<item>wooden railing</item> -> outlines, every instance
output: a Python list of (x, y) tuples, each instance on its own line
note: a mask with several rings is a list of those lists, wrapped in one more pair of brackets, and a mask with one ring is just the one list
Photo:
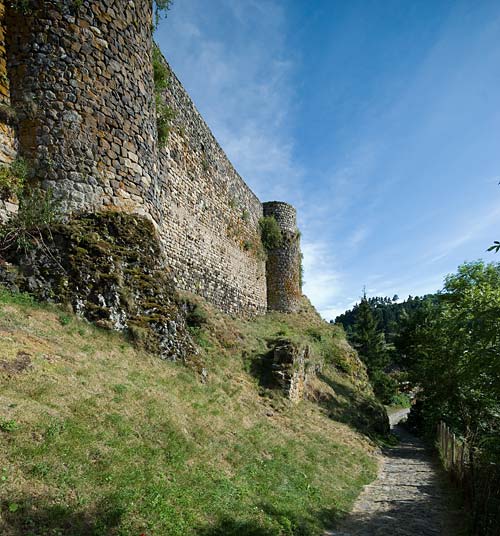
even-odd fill
[(441, 421), (438, 425), (437, 432), (437, 443), (445, 469), (451, 473), (457, 479), (462, 482), (466, 479), (470, 472), (470, 453), (467, 444), (463, 441), (457, 438), (444, 422)]
[(475, 536), (500, 536), (500, 460), (495, 463), (490, 461), (485, 464), (481, 459), (482, 452), (476, 449), (472, 452), (467, 442), (457, 438), (444, 422), (440, 422), (437, 427), (437, 445), (445, 468), (463, 491), (471, 512), (472, 522), (470, 533)]

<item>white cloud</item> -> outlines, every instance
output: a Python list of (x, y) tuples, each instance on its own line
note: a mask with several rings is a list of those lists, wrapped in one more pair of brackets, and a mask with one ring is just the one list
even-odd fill
[[(291, 79), (295, 66), (285, 45), (286, 27), (286, 12), (281, 3), (273, 0), (215, 0), (209, 11), (204, 0), (184, 0), (175, 6), (160, 30), (159, 37), (161, 48), (236, 169), (259, 197), (265, 200), (275, 199), (296, 202), (302, 172), (294, 161), (294, 149), (289, 126), (293, 111), (294, 94)], [(207, 20), (217, 12), (217, 20)]]
[(337, 271), (334, 257), (331, 253), (332, 249), (328, 243), (320, 242), (305, 242), (302, 244), (304, 275), (304, 292), (316, 307), (322, 316), (326, 319), (335, 318), (331, 316), (332, 312), (337, 310), (341, 305), (335, 302), (341, 293), (342, 285), (342, 277), (341, 273)]

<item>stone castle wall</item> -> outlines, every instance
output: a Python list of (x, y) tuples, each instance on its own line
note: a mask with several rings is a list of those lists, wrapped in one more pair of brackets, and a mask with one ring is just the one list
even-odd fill
[(11, 103), (17, 115), (21, 154), (29, 159), (36, 179), (62, 196), (67, 206), (73, 209), (84, 209), (117, 206), (139, 212), (147, 202), (154, 203), (157, 150), (151, 57), (152, 5), (142, 0), (84, 0), (80, 5), (71, 0), (37, 0), (29, 3), (27, 12), (14, 8), (7, 9), (8, 68), (11, 87)]
[[(62, 198), (68, 211), (122, 210), (147, 215), (156, 226), (168, 264), (177, 287), (203, 296), (223, 311), (238, 314), (256, 314), (265, 312), (267, 305), (266, 263), (260, 240), (258, 220), (263, 214), (262, 204), (237, 173), (175, 75), (171, 73), (170, 82), (162, 97), (175, 113), (166, 147), (158, 146), (152, 63), (152, 2), (143, 0), (83, 0), (80, 6), (72, 0), (31, 0), (29, 14), (10, 8), (6, 12), (7, 58), (11, 105), (16, 114), (19, 151), (30, 163), (33, 183), (51, 189)], [(270, 262), (277, 276), (279, 263)], [(293, 301), (280, 300), (284, 307)]]
[[(0, 166), (9, 164), (15, 159), (17, 151), (17, 142), (14, 127), (14, 120), (10, 105), (10, 94), (9, 81), (7, 73), (6, 31), (4, 22), (5, 12), (5, 6), (3, 0), (0, 0)], [(15, 199), (4, 199), (0, 198), (0, 222), (4, 220), (8, 215), (16, 210), (17, 204)]]
[(164, 94), (165, 100), (175, 113), (166, 147), (161, 150), (159, 167), (162, 184), (162, 221), (159, 226), (160, 235), (163, 239), (169, 263), (178, 287), (200, 294), (224, 310), (235, 313), (240, 312), (261, 313), (266, 311), (266, 289), (265, 262), (261, 248), (258, 222), (262, 215), (262, 204), (237, 173), (175, 75), (171, 72), (169, 85)]
[(301, 264), (300, 237), (296, 224), (296, 212), (294, 207), (286, 203), (275, 201), (263, 203), (264, 216), (271, 216), (275, 218), (281, 231), (283, 239), (281, 245), (268, 252), (267, 267), (267, 295), (268, 309), (290, 312), (296, 312), (300, 306), (301, 295), (300, 268)]

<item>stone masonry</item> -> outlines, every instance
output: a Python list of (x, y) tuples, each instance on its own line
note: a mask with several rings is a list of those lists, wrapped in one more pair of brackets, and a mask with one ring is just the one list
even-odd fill
[(261, 247), (258, 221), (262, 216), (262, 204), (235, 170), (176, 76), (170, 70), (170, 82), (164, 94), (165, 100), (175, 113), (166, 147), (160, 150), (159, 163), (161, 181), (162, 209), (159, 229), (177, 287), (202, 295), (221, 309), (233, 313), (263, 313), (266, 309), (266, 287), (265, 262)]
[(307, 368), (310, 354), (310, 350), (309, 346), (298, 345), (289, 340), (283, 339), (276, 344), (273, 350), (272, 370), (276, 383), (280, 386), (284, 393), (291, 401), (296, 403), (302, 400), (308, 379)]
[(272, 310), (292, 312), (297, 311), (300, 305), (301, 294), (300, 271), (301, 262), (300, 243), (300, 236), (296, 224), (296, 212), (294, 207), (286, 203), (274, 201), (263, 203), (264, 216), (273, 216), (280, 227), (283, 239), (280, 246), (268, 252), (267, 267), (267, 296), (268, 308)]
[(17, 114), (20, 151), (30, 161), (36, 180), (63, 197), (68, 208), (86, 210), (114, 206), (142, 213), (146, 203), (154, 204), (157, 153), (151, 55), (151, 35), (152, 5), (141, 0), (117, 0), (83, 1), (80, 6), (72, 0), (32, 0), (26, 10), (13, 7), (7, 9), (8, 68), (11, 90), (11, 104)]
[[(30, 0), (21, 5), (0, 0), (0, 76), (7, 66), (8, 77), (0, 77), (0, 98), (14, 110), (20, 154), (29, 161), (32, 183), (54, 191), (68, 212), (91, 212), (103, 210), (117, 210), (145, 215), (153, 222), (160, 237), (167, 264), (178, 288), (199, 294), (225, 312), (237, 314), (261, 314), (268, 308), (294, 312), (300, 296), (299, 274), (300, 254), (293, 206), (276, 204), (287, 209), (274, 215), (281, 225), (287, 212), (294, 221), (283, 232), (289, 244), (278, 252), (271, 252), (267, 265), (273, 272), (266, 277), (266, 260), (261, 247), (258, 223), (263, 214), (263, 205), (235, 170), (177, 78), (170, 70), (170, 82), (162, 97), (175, 113), (166, 147), (158, 147), (152, 61), (152, 4), (144, 0)], [(5, 135), (15, 149), (14, 129), (7, 124)], [(10, 151), (4, 161), (12, 160), (15, 152)], [(2, 19), (4, 3), (8, 6)], [(290, 269), (293, 273), (279, 272)]]
[[(4, 19), (5, 15), (5, 7), (2, 1), (0, 1), (0, 165), (10, 164), (15, 159), (17, 151), (17, 143), (15, 133), (13, 126), (14, 123), (13, 116), (10, 106), (10, 97), (9, 82), (7, 74), (7, 60)], [(0, 199), (0, 222), (17, 209), (16, 199)]]

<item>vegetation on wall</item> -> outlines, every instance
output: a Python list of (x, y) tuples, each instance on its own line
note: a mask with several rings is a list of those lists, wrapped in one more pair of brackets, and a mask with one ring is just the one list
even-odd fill
[(169, 10), (173, 3), (173, 0), (153, 0), (154, 22), (154, 27), (157, 28), (162, 17), (166, 16), (167, 11)]
[(158, 140), (160, 147), (164, 147), (167, 141), (170, 130), (170, 126), (171, 122), (175, 116), (175, 113), (171, 107), (166, 104), (164, 96), (164, 90), (168, 87), (170, 74), (159, 48), (156, 44), (153, 44), (152, 56), (155, 100), (157, 123)]
[(254, 229), (253, 226), (249, 225), (250, 216), (247, 210), (240, 210), (235, 202), (234, 205), (229, 207), (233, 209), (228, 215), (228, 221), (226, 229), (227, 237), (237, 243), (242, 250), (250, 253), (259, 260), (266, 260), (266, 254), (260, 236), (259, 230)]
[(303, 257), (304, 259), (303, 253), (300, 253), (299, 275), (299, 281), (300, 289), (302, 290), (304, 283), (304, 272)]
[[(171, 123), (175, 116), (174, 110), (166, 104), (164, 97), (164, 90), (168, 87), (170, 74), (166, 66), (160, 50), (157, 44), (153, 43), (152, 55), (156, 114), (157, 129), (159, 146), (164, 147), (167, 142), (170, 130)], [(154, 0), (153, 4), (154, 16), (154, 28), (157, 28), (162, 16), (166, 16), (166, 12), (170, 9), (173, 0)]]
[(31, 0), (10, 0), (6, 2), (7, 6), (24, 15), (29, 15), (32, 11)]
[(0, 252), (5, 255), (5, 251), (26, 252), (36, 247), (45, 248), (46, 246), (44, 235), (50, 228), (61, 219), (60, 201), (54, 198), (52, 190), (43, 190), (39, 188), (29, 188), (20, 196), (18, 211), (10, 217), (10, 219), (0, 226)]
[[(169, 273), (165, 271), (160, 245), (152, 223), (141, 216), (112, 211), (76, 216), (59, 222), (50, 199), (35, 195), (22, 200), (19, 213), (0, 229), (0, 255), (14, 267), (7, 280), (17, 288), (31, 293), (39, 300), (66, 304), (87, 319), (107, 328), (126, 332), (137, 345), (144, 347), (165, 359), (186, 359), (191, 353), (191, 342), (185, 331), (185, 321), (176, 302), (176, 292)], [(39, 214), (37, 206), (45, 207), (43, 214)], [(0, 284), (4, 274), (0, 269)]]
[(278, 248), (282, 244), (283, 238), (281, 230), (274, 216), (266, 216), (259, 219), (259, 224), (261, 239), (263, 245), (266, 251), (269, 251), (273, 249)]
[(21, 193), (28, 177), (29, 169), (28, 165), (25, 159), (19, 157), (9, 165), (0, 165), (0, 199), (2, 199), (14, 196), (18, 197)]

